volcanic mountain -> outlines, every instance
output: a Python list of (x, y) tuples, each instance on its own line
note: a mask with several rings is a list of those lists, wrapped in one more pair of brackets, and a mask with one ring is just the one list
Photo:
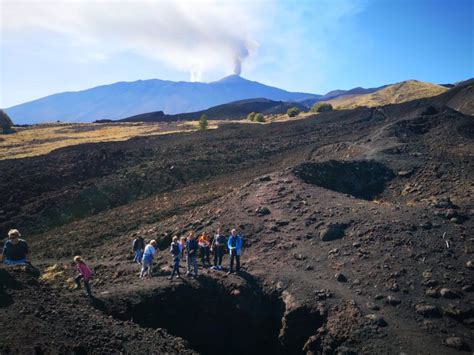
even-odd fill
[(91, 122), (102, 119), (119, 119), (148, 112), (161, 111), (167, 114), (187, 113), (202, 110), (214, 106), (234, 101), (255, 98), (263, 98), (279, 101), (293, 101), (316, 98), (320, 95), (304, 93), (290, 92), (253, 81), (248, 80), (236, 75), (232, 75), (211, 83), (191, 82), (176, 82), (156, 79), (131, 82), (119, 82), (114, 84), (101, 86), (81, 91), (59, 93), (9, 108), (5, 110), (18, 124), (29, 124), (47, 121), (78, 122)]

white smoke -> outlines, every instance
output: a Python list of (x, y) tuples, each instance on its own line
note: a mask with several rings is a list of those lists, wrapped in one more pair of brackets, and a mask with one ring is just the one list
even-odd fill
[(200, 81), (206, 72), (218, 68), (222, 71), (241, 73), (242, 63), (257, 46), (255, 37), (260, 25), (260, 5), (248, 2), (242, 3), (222, 0), (186, 1), (129, 0), (121, 1), (93, 0), (75, 0), (56, 2), (45, 2), (37, 0), (19, 1), (2, 0), (2, 33), (4, 38), (13, 39), (17, 37), (34, 35), (38, 33), (51, 33), (68, 41), (71, 47), (81, 47), (85, 56), (80, 60), (89, 60), (109, 58), (118, 53), (135, 53), (158, 61), (170, 68), (189, 72), (191, 81)]
[(234, 74), (239, 75), (241, 74), (243, 61), (248, 57), (249, 53), (249, 48), (246, 44), (242, 43), (238, 48), (239, 50), (234, 55), (234, 71), (233, 69)]

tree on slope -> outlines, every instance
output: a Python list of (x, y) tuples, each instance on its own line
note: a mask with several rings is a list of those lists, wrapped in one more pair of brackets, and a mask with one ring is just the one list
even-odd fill
[(204, 114), (200, 117), (199, 122), (199, 129), (202, 130), (206, 130), (208, 127), (208, 118), (206, 114)]

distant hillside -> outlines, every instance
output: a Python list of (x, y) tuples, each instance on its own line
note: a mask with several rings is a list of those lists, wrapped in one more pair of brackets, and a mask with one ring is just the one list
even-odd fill
[(387, 85), (375, 88), (366, 88), (358, 87), (348, 90), (333, 90), (318, 98), (314, 98), (306, 99), (299, 102), (304, 105), (308, 108), (312, 107), (316, 102), (326, 101), (329, 100), (344, 96), (355, 95), (360, 95), (372, 93), (386, 87)]
[[(221, 120), (242, 119), (252, 112), (260, 112), (266, 114), (275, 114), (286, 113), (289, 107), (297, 107), (301, 110), (306, 110), (305, 106), (299, 103), (291, 102), (275, 101), (263, 98), (257, 98), (237, 101), (212, 107), (208, 109), (194, 112), (172, 115), (167, 115), (160, 111), (147, 113), (124, 118), (117, 121), (122, 122), (156, 122), (187, 121), (198, 120), (202, 114), (206, 114), (210, 120)], [(110, 122), (110, 120), (99, 120), (96, 122)]]
[(474, 116), (474, 79), (470, 79), (456, 84), (454, 87), (438, 98), (442, 102), (449, 107), (465, 114)]
[(199, 111), (218, 105), (239, 100), (255, 98), (264, 98), (277, 101), (296, 101), (320, 97), (317, 95), (305, 93), (290, 92), (253, 81), (248, 80), (236, 75), (232, 75), (211, 83), (187, 82), (175, 82), (156, 79), (132, 82), (122, 82), (97, 87), (81, 91), (60, 93), (9, 108), (5, 110), (16, 123), (27, 124), (49, 121), (76, 122), (90, 122), (102, 119), (118, 119), (148, 112), (162, 111), (167, 114), (173, 114)]
[(404, 102), (422, 98), (430, 97), (438, 95), (449, 90), (446, 87), (430, 83), (413, 80), (411, 80), (387, 86), (372, 93), (360, 95), (345, 95), (332, 99), (323, 101), (331, 103), (336, 108), (345, 109), (363, 106), (371, 107)]

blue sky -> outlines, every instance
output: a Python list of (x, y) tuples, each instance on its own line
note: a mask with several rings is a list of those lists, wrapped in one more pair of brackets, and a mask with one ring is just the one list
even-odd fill
[(371, 87), (411, 79), (441, 83), (460, 81), (474, 76), (474, 0), (348, 0), (250, 1), (213, 0), (165, 1), (141, 0), (114, 1), (106, 0), (75, 0), (51, 2), (36, 0), (0, 0), (1, 31), (0, 35), (0, 107), (8, 107), (58, 92), (79, 90), (114, 82), (156, 78), (172, 80), (212, 81), (233, 73), (240, 63), (243, 77), (289, 90), (322, 93), (335, 89), (347, 89), (358, 86)]

